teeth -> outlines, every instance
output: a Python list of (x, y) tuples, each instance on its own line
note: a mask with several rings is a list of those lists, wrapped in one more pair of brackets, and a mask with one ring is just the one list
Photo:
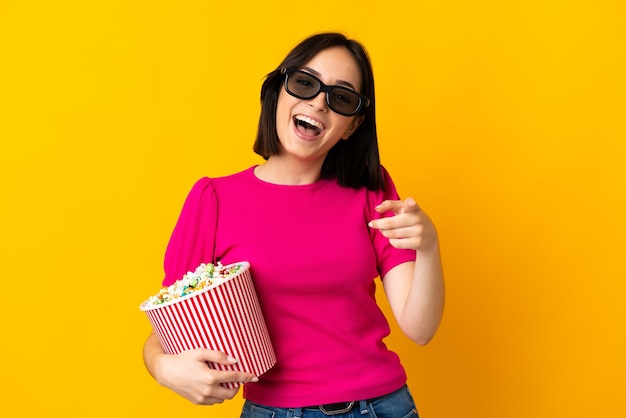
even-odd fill
[(308, 117), (303, 115), (297, 115), (296, 114), (295, 119), (305, 122), (321, 130), (325, 129), (324, 125), (319, 122)]

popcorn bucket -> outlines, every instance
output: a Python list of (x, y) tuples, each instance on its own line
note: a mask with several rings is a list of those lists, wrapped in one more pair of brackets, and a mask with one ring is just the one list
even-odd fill
[[(206, 348), (223, 352), (239, 360), (237, 364), (227, 365), (209, 362), (210, 367), (219, 370), (233, 370), (244, 371), (259, 376), (271, 368), (277, 361), (254, 288), (248, 262), (240, 262), (241, 269), (234, 275), (220, 282), (175, 300), (156, 305), (150, 305), (147, 299), (139, 308), (146, 313), (166, 353), (177, 354), (188, 349)], [(229, 388), (240, 387), (241, 382), (229, 382), (222, 385)]]

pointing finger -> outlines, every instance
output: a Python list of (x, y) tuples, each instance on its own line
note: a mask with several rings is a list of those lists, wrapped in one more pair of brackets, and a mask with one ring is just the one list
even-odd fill
[(408, 196), (404, 201), (398, 200), (387, 200), (375, 207), (375, 210), (380, 213), (388, 213), (392, 211), (393, 215), (370, 221), (368, 224), (369, 227), (377, 229), (389, 229), (409, 226), (416, 222), (415, 216), (408, 218), (400, 215), (412, 213), (413, 214), (418, 214), (421, 210), (414, 199)]
[(374, 208), (379, 213), (392, 212), (397, 215), (397, 214), (404, 213), (412, 211), (419, 211), (420, 209), (415, 200), (411, 197), (407, 197), (404, 201), (398, 200), (385, 200)]
[(381, 203), (375, 207), (375, 210), (379, 213), (392, 212), (397, 213), (401, 210), (403, 203), (401, 200), (386, 200)]

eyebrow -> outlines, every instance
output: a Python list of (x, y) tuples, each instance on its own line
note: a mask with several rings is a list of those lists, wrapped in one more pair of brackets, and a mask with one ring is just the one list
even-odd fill
[[(356, 88), (350, 82), (342, 80), (337, 80), (335, 84), (340, 85), (346, 86), (356, 91)], [(302, 67), (302, 69), (307, 71), (318, 77), (318, 78), (321, 77), (321, 73), (309, 67), (304, 66), (306, 67)]]

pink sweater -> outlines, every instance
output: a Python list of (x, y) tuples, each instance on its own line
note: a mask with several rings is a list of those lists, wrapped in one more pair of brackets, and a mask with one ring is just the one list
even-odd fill
[(202, 262), (211, 262), (215, 237), (217, 258), (225, 264), (249, 260), (253, 278), (277, 357), (277, 364), (257, 382), (244, 385), (244, 397), (256, 403), (279, 407), (296, 407), (377, 397), (399, 388), (406, 382), (406, 375), (397, 355), (387, 349), (383, 341), (390, 331), (387, 321), (375, 301), (375, 279), (401, 263), (415, 260), (415, 251), (394, 249), (378, 231), (368, 229), (367, 221), (380, 217), (373, 208), (385, 199), (399, 199), (393, 183), (384, 169), (386, 192), (376, 192), (342, 187), (334, 180), (321, 180), (311, 185), (289, 186), (266, 183), (254, 176), (253, 167), (242, 172), (222, 178), (202, 178), (192, 188), (170, 240), (165, 257), (165, 285), (169, 285)]

